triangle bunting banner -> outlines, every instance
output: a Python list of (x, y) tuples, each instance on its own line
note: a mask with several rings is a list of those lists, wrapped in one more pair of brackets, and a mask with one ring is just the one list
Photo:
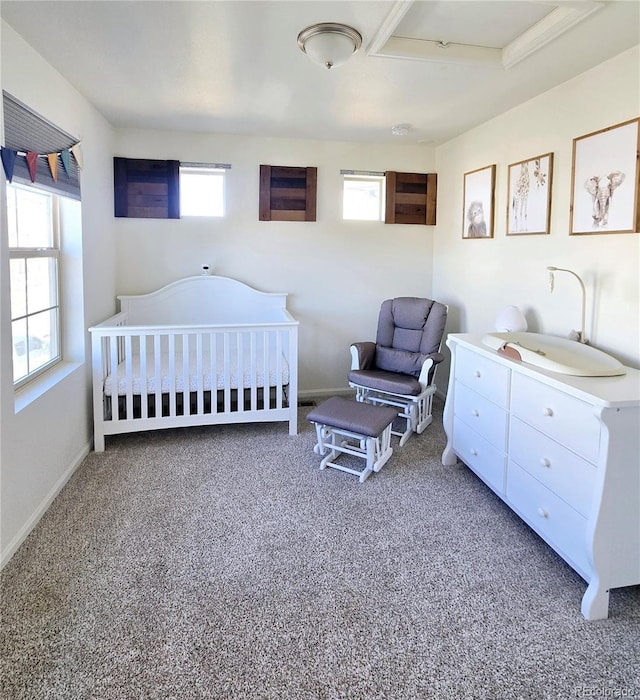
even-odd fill
[(14, 171), (15, 161), (17, 155), (17, 151), (5, 147), (1, 147), (1, 158), (6, 177), (8, 182), (11, 183)]
[(27, 166), (29, 171), (30, 177), (32, 182), (35, 182), (37, 170), (37, 159), (39, 154), (31, 151), (27, 151), (26, 156)]
[(47, 157), (49, 166), (53, 180), (57, 183), (58, 163), (58, 153), (51, 153), (47, 155)]
[(60, 154), (64, 170), (68, 178), (70, 175), (70, 152), (68, 149), (64, 149)]
[(72, 146), (70, 150), (74, 157), (77, 163), (79, 169), (82, 170), (83, 168), (83, 155), (81, 145), (80, 143), (76, 144), (76, 145)]
[(31, 181), (35, 183), (37, 171), (37, 161), (39, 157), (46, 157), (47, 159), (52, 178), (56, 183), (58, 176), (58, 157), (60, 157), (65, 173), (68, 178), (71, 176), (71, 163), (70, 158), (72, 154), (76, 161), (78, 169), (82, 171), (83, 165), (83, 155), (80, 141), (78, 143), (69, 148), (59, 152), (45, 153), (39, 153), (32, 151), (22, 151), (13, 149), (3, 146), (0, 147), (2, 164), (8, 182), (11, 182), (14, 175), (16, 156), (25, 157)]

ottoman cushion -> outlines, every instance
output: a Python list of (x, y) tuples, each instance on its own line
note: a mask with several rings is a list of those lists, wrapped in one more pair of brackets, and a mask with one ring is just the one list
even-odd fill
[(391, 407), (376, 406), (339, 397), (332, 397), (311, 411), (307, 417), (308, 421), (318, 423), (345, 430), (368, 437), (378, 437), (397, 415), (397, 410)]

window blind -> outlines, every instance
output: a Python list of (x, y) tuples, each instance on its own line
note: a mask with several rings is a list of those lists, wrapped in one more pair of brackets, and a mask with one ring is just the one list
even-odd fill
[(384, 177), (386, 173), (375, 171), (365, 171), (346, 169), (341, 169), (340, 174), (344, 175), (348, 175), (366, 177)]
[[(77, 144), (79, 140), (63, 131), (43, 117), (32, 110), (7, 92), (3, 90), (4, 142), (3, 146), (24, 153), (29, 151), (41, 154), (58, 153)], [(58, 169), (57, 180), (53, 179), (46, 157), (39, 157), (37, 165), (35, 184), (49, 191), (79, 200), (81, 199), (79, 172), (77, 163), (72, 156), (69, 160), (69, 175), (60, 162)], [(17, 154), (12, 181), (28, 184), (32, 184), (25, 155)]]
[(210, 169), (227, 170), (231, 169), (231, 164), (223, 163), (214, 163), (194, 162), (190, 162), (180, 161), (180, 166), (186, 168)]

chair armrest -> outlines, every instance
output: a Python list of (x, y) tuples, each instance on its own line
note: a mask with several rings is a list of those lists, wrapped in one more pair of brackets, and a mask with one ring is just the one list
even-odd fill
[(376, 347), (374, 342), (366, 341), (353, 343), (350, 347), (351, 359), (351, 370), (360, 370), (372, 368), (375, 355), (375, 351)]
[(444, 355), (438, 352), (439, 353), (433, 353), (427, 356), (423, 363), (418, 380), (421, 385), (425, 388), (434, 382), (435, 372), (437, 365), (443, 361)]

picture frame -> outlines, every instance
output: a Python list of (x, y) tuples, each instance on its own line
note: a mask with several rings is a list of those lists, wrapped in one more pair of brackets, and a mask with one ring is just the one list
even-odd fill
[(496, 165), (493, 164), (464, 174), (463, 218), (462, 239), (484, 239), (493, 238), (494, 234), (495, 192)]
[(550, 229), (552, 180), (553, 176), (553, 153), (547, 153), (508, 165), (508, 190), (506, 235), (549, 235)]
[(640, 117), (575, 138), (573, 142), (571, 201), (570, 208), (570, 235), (617, 233), (638, 233), (640, 226), (640, 213), (638, 209), (638, 191), (640, 187)]

